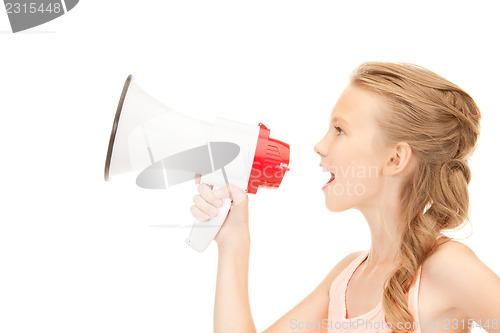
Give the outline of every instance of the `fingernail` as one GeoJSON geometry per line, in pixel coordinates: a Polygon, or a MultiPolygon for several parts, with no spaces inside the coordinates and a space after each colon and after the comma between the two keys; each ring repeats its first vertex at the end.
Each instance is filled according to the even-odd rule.
{"type": "Polygon", "coordinates": [[[218,198],[215,202],[216,206],[221,207],[223,203],[223,201],[219,199],[218,198]]]}

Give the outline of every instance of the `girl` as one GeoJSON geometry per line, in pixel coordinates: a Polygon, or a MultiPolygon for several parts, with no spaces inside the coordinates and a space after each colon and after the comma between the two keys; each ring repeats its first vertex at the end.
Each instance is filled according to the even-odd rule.
{"type": "MultiPolygon", "coordinates": [[[[456,85],[424,68],[408,64],[364,63],[353,72],[350,83],[338,100],[332,112],[329,131],[314,148],[320,158],[323,170],[331,173],[331,179],[323,188],[327,208],[336,213],[353,208],[360,210],[366,219],[371,233],[370,250],[350,254],[340,261],[308,296],[264,332],[412,332],[423,333],[466,332],[480,324],[488,332],[500,333],[500,278],[477,258],[468,247],[443,235],[440,231],[458,228],[468,220],[469,208],[468,185],[471,179],[468,159],[474,151],[479,134],[480,111],[471,97],[456,85]],[[345,195],[348,187],[358,189],[355,195],[345,195]],[[353,167],[363,172],[342,172],[353,167]]],[[[207,184],[200,184],[190,212],[201,221],[215,216],[223,198],[232,196],[232,208],[216,239],[219,255],[215,302],[214,332],[256,332],[250,309],[248,293],[248,269],[250,240],[248,224],[248,198],[244,191],[231,185],[214,192],[207,184]]]]}

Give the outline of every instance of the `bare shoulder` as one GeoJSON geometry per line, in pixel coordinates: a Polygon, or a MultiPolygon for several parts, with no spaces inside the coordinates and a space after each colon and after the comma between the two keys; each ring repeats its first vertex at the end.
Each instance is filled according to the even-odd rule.
{"type": "Polygon", "coordinates": [[[365,251],[357,251],[359,252],[354,252],[349,254],[339,261],[329,272],[321,284],[324,291],[329,292],[329,288],[331,284],[341,272],[349,266],[355,259],[361,255],[365,251]]]}
{"type": "Polygon", "coordinates": [[[473,251],[466,245],[458,241],[450,240],[440,245],[425,261],[424,266],[426,268],[427,274],[431,275],[435,274],[437,278],[440,277],[442,272],[446,272],[450,269],[455,269],[460,266],[463,266],[465,258],[465,262],[479,260],[473,251]]]}
{"type": "Polygon", "coordinates": [[[354,252],[349,254],[342,259],[334,266],[330,272],[332,273],[336,273],[336,275],[340,274],[341,272],[365,251],[357,251],[359,252],[354,252]]]}
{"type": "Polygon", "coordinates": [[[366,251],[358,251],[349,254],[346,256],[341,260],[338,263],[335,267],[337,267],[337,265],[339,269],[343,270],[358,257],[363,253],[366,251]]]}
{"type": "Polygon", "coordinates": [[[478,270],[482,272],[488,271],[492,274],[495,275],[476,255],[468,246],[458,241],[450,240],[440,245],[426,260],[423,265],[423,269],[425,269],[426,273],[433,281],[448,284],[452,281],[449,280],[450,277],[454,281],[466,280],[478,270]]]}
{"type": "Polygon", "coordinates": [[[484,307],[484,303],[490,301],[491,308],[498,309],[499,303],[494,298],[500,296],[500,278],[487,266],[483,263],[469,247],[464,244],[457,241],[450,240],[442,244],[427,258],[422,267],[422,279],[425,277],[426,284],[435,292],[434,296],[442,305],[442,310],[451,309],[456,309],[465,316],[476,318],[483,317],[477,312],[484,307]]]}

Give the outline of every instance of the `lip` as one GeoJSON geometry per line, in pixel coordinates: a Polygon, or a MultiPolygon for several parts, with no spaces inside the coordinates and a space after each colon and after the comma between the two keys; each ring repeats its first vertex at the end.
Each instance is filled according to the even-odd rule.
{"type": "Polygon", "coordinates": [[[331,173],[332,177],[331,176],[330,180],[321,188],[324,189],[333,183],[335,179],[335,174],[331,173]]]}
{"type": "Polygon", "coordinates": [[[323,170],[324,168],[324,171],[332,172],[333,174],[333,172],[329,170],[333,169],[333,167],[325,167],[324,165],[320,164],[319,165],[323,170]]]}
{"type": "Polygon", "coordinates": [[[330,172],[331,176],[330,180],[324,185],[323,185],[322,189],[324,189],[333,183],[336,177],[336,175],[327,168],[326,168],[321,164],[318,165],[323,168],[324,169],[325,169],[329,172],[330,172]]]}

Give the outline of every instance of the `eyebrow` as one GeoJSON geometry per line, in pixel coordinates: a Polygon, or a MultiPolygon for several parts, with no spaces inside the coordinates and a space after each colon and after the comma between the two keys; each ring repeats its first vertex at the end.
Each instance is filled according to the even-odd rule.
{"type": "Polygon", "coordinates": [[[334,118],[333,116],[332,122],[338,122],[342,123],[348,127],[349,127],[349,126],[348,122],[344,119],[340,117],[336,116],[334,118]]]}

